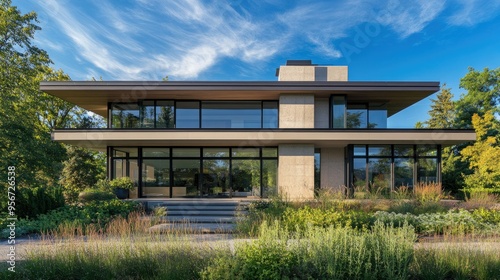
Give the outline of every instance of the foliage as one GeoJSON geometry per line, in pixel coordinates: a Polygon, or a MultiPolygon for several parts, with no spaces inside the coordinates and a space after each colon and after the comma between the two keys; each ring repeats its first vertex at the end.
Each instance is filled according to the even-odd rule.
{"type": "Polygon", "coordinates": [[[36,187],[32,188],[19,188],[16,194],[16,208],[15,212],[19,218],[35,218],[41,214],[45,214],[51,210],[61,207],[65,205],[64,198],[61,188],[57,188],[53,187],[50,188],[46,187],[36,187]]]}
{"type": "MultiPolygon", "coordinates": [[[[41,214],[35,219],[21,219],[16,224],[16,236],[19,236],[30,233],[42,233],[52,231],[56,231],[61,225],[70,225],[74,228],[80,227],[84,230],[91,225],[98,228],[103,228],[114,218],[118,216],[126,217],[129,213],[140,209],[138,203],[130,201],[122,201],[114,198],[114,200],[93,202],[83,205],[67,205],[50,211],[46,214],[41,214]]],[[[8,232],[4,230],[2,234],[3,238],[8,232]]]]}
{"type": "Polygon", "coordinates": [[[79,193],[86,189],[94,187],[100,179],[104,179],[105,175],[105,156],[101,153],[88,150],[83,148],[68,146],[67,149],[68,159],[64,162],[61,176],[60,183],[64,188],[66,197],[70,201],[75,201],[79,193]]]}
{"type": "Polygon", "coordinates": [[[375,225],[372,231],[359,231],[346,227],[335,227],[319,228],[309,227],[299,236],[284,231],[282,226],[277,222],[270,226],[263,224],[258,239],[250,243],[243,243],[236,247],[234,254],[225,254],[213,260],[203,273],[203,279],[407,279],[409,275],[409,267],[413,257],[413,244],[415,236],[412,228],[407,226],[397,229],[386,227],[379,223],[375,225]]]}
{"type": "Polygon", "coordinates": [[[435,201],[439,201],[443,196],[443,192],[441,184],[437,183],[431,183],[427,182],[429,183],[420,183],[416,184],[413,188],[413,193],[416,200],[420,202],[435,201]]]}
{"type": "Polygon", "coordinates": [[[487,111],[482,118],[476,114],[472,117],[472,122],[476,132],[476,142],[472,145],[467,147],[462,150],[462,154],[465,160],[469,161],[469,166],[473,171],[473,173],[465,176],[465,190],[477,188],[482,189],[496,189],[500,191],[500,165],[497,160],[500,159],[500,136],[499,132],[500,128],[500,122],[497,121],[491,111],[487,111]]]}
{"type": "Polygon", "coordinates": [[[451,89],[446,87],[446,83],[441,87],[441,91],[436,95],[437,99],[431,99],[431,110],[427,113],[429,113],[430,119],[425,122],[425,127],[430,128],[440,128],[442,129],[453,128],[453,124],[455,116],[455,111],[454,104],[452,100],[453,96],[451,89]]]}
{"type": "Polygon", "coordinates": [[[78,201],[83,203],[87,203],[95,201],[102,201],[116,199],[116,195],[112,192],[95,189],[86,189],[78,194],[78,201]]]}
{"type": "Polygon", "coordinates": [[[120,188],[129,190],[133,190],[135,187],[135,185],[133,181],[128,177],[119,177],[121,178],[116,178],[110,181],[109,182],[109,186],[113,188],[120,188]]]}

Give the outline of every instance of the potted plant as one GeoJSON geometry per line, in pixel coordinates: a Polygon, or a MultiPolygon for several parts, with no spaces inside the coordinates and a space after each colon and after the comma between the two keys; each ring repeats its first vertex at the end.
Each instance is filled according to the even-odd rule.
{"type": "Polygon", "coordinates": [[[110,187],[114,190],[113,191],[119,199],[125,199],[129,197],[129,193],[130,191],[135,189],[135,186],[133,181],[128,177],[122,177],[111,180],[109,183],[110,187]]]}

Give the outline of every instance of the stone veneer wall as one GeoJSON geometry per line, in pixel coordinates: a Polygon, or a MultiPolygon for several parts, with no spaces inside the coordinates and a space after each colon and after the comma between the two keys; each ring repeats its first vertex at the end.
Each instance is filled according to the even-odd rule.
{"type": "Polygon", "coordinates": [[[290,200],[308,200],[314,198],[314,145],[302,144],[284,144],[279,146],[278,190],[283,197],[290,200]]]}

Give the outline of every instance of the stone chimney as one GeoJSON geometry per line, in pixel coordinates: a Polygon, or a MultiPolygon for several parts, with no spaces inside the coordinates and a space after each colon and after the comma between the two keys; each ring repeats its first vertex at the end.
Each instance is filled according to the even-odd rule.
{"type": "Polygon", "coordinates": [[[311,60],[287,60],[286,66],[281,66],[277,69],[276,76],[278,76],[278,81],[348,81],[348,66],[320,66],[316,64],[312,64],[311,60]]]}

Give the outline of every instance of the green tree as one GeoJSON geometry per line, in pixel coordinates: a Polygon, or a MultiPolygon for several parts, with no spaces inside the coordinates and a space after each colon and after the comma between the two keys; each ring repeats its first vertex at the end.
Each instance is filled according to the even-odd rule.
{"type": "Polygon", "coordinates": [[[493,114],[500,112],[499,108],[500,96],[500,68],[493,70],[486,68],[481,72],[477,71],[473,68],[469,66],[469,72],[460,80],[460,88],[467,90],[466,94],[461,96],[456,105],[456,115],[455,126],[458,128],[472,128],[472,117],[475,113],[482,117],[487,111],[492,111],[493,114]]]}
{"type": "Polygon", "coordinates": [[[99,179],[103,179],[106,177],[105,168],[105,162],[106,158],[104,154],[79,147],[67,146],[68,160],[65,161],[61,176],[60,182],[63,187],[66,198],[70,201],[76,201],[79,193],[87,188],[94,188],[99,179]]]}
{"type": "Polygon", "coordinates": [[[478,114],[474,114],[472,118],[472,123],[476,133],[476,141],[474,144],[464,148],[462,152],[464,160],[468,160],[469,166],[473,171],[473,173],[469,175],[465,175],[465,183],[466,189],[494,189],[500,192],[500,165],[498,161],[500,158],[500,122],[496,120],[492,112],[493,111],[487,111],[482,118],[478,114]]]}
{"type": "Polygon", "coordinates": [[[441,88],[441,90],[436,97],[438,99],[431,99],[431,110],[429,111],[430,119],[425,122],[425,126],[431,128],[442,128],[446,129],[449,128],[453,128],[454,124],[455,113],[454,102],[452,101],[453,95],[450,89],[446,87],[445,83],[441,88]]]}

